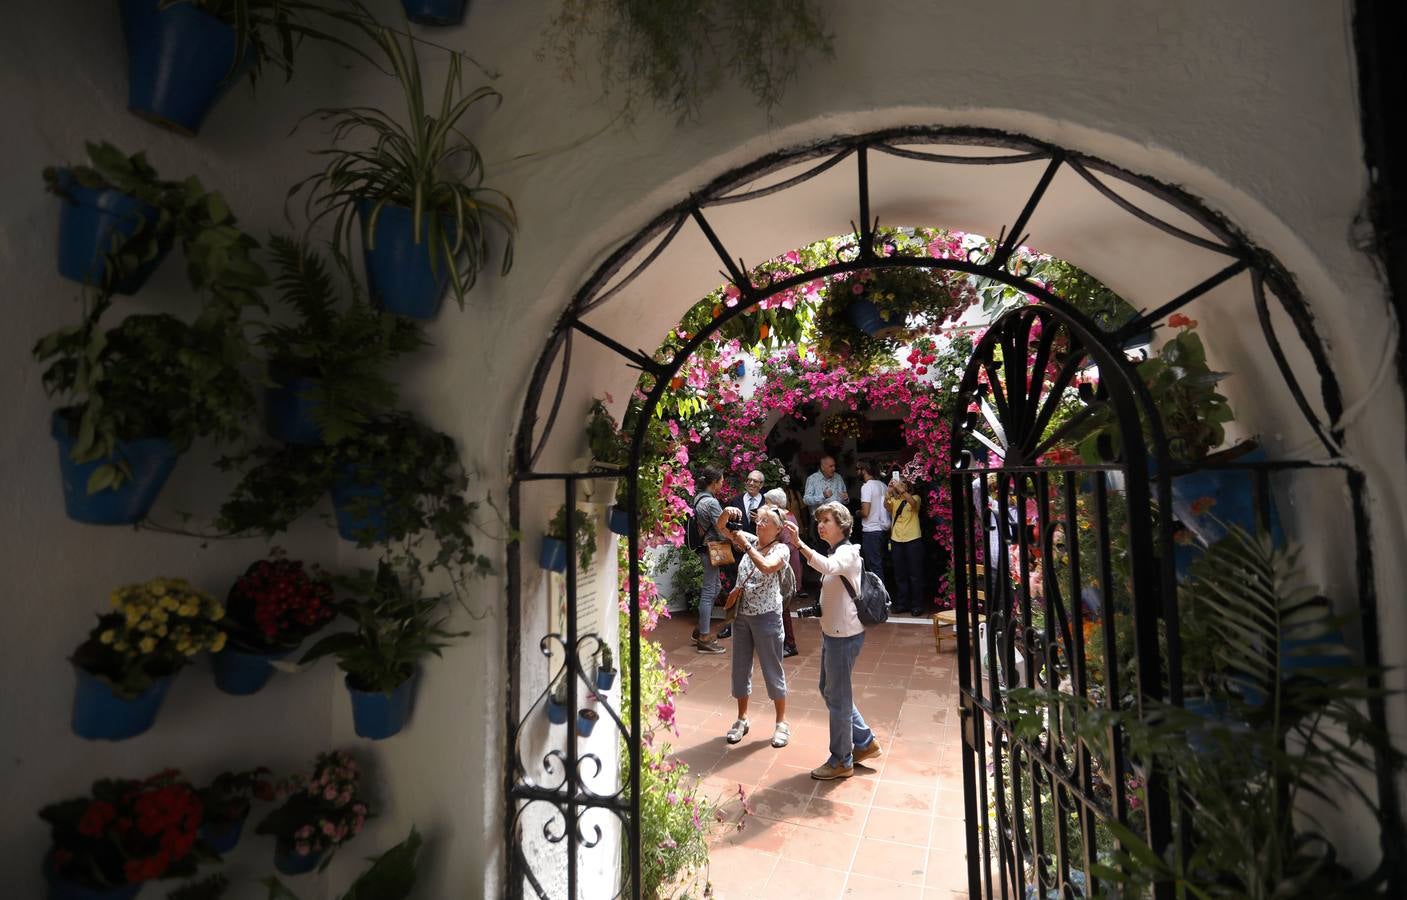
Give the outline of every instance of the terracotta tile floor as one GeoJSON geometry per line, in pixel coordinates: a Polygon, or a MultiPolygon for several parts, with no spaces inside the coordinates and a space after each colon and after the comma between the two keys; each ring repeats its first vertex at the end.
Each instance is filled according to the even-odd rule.
{"type": "MultiPolygon", "coordinates": [[[[741,743],[730,747],[723,736],[736,717],[735,701],[730,697],[730,654],[697,655],[689,638],[691,617],[680,613],[656,631],[672,664],[690,673],[688,692],[677,702],[675,748],[712,797],[732,797],[741,786],[752,810],[742,829],[726,830],[712,840],[709,875],[717,898],[776,898],[814,900],[868,898],[931,900],[967,897],[954,651],[950,641],[943,656],[936,654],[929,622],[893,622],[870,630],[854,676],[856,702],[884,749],[883,755],[858,767],[853,778],[832,782],[811,780],[809,770],[825,762],[828,744],[827,715],[818,688],[820,635],[816,619],[794,619],[801,654],[785,661],[792,740],[784,749],[769,746],[775,713],[755,666],[750,714],[751,731],[741,743]]],[[[735,799],[723,805],[724,814],[736,821],[741,811],[735,799]]]]}

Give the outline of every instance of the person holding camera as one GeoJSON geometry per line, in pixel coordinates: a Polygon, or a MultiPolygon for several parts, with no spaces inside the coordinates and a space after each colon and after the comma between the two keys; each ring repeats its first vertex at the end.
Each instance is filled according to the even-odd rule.
{"type": "Polygon", "coordinates": [[[909,484],[896,471],[889,485],[885,502],[893,521],[890,537],[896,585],[896,609],[908,610],[913,616],[926,615],[928,605],[923,578],[924,560],[924,546],[920,521],[921,497],[911,492],[909,484]]]}
{"type": "MultiPolygon", "coordinates": [[[[784,527],[779,538],[789,549],[789,563],[793,576],[792,580],[793,596],[782,596],[782,619],[784,635],[783,648],[783,659],[798,655],[798,651],[788,605],[795,595],[802,582],[802,565],[799,549],[793,541],[791,532],[784,527]]],[[[776,510],[783,518],[783,523],[799,524],[795,515],[788,509],[789,499],[787,492],[781,488],[775,488],[765,492],[764,499],[767,505],[776,510]]]]}
{"type": "Polygon", "coordinates": [[[852,672],[864,642],[865,633],[853,600],[842,579],[858,589],[863,568],[860,548],[847,541],[854,523],[850,511],[838,502],[826,502],[816,509],[816,527],[829,548],[827,554],[813,549],[802,540],[796,525],[788,523],[787,529],[795,540],[806,563],[821,574],[820,609],[822,644],[820,690],[826,702],[829,715],[829,756],[825,764],[811,771],[812,779],[833,780],[853,776],[855,763],[880,755],[881,749],[874,734],[865,722],[853,699],[852,672]]]}

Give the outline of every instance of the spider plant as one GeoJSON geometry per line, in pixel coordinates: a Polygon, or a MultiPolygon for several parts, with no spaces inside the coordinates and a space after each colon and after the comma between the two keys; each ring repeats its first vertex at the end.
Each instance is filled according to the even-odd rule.
{"type": "Polygon", "coordinates": [[[307,187],[305,206],[310,228],[329,215],[334,219],[333,249],[345,258],[355,217],[361,212],[364,247],[374,250],[377,221],[389,205],[409,208],[415,246],[425,245],[432,271],[446,270],[459,307],[490,257],[489,226],[496,225],[506,233],[500,273],[506,274],[511,268],[516,215],[510,199],[500,192],[483,186],[484,164],[479,151],[460,125],[473,106],[483,100],[502,100],[498,91],[484,85],[466,93],[462,76],[462,55],[452,54],[437,109],[428,103],[412,37],[383,27],[374,34],[402,90],[405,108],[401,121],[373,107],[322,108],[311,115],[331,124],[332,146],[315,152],[327,161],[324,169],[296,184],[289,192],[290,198],[307,187]],[[361,137],[369,138],[369,146],[343,146],[344,142],[361,137]]]}

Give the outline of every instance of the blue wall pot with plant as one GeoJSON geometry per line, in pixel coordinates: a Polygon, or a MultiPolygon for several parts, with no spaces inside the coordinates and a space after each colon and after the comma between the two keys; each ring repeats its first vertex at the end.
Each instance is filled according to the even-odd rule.
{"type": "Polygon", "coordinates": [[[567,721],[568,715],[568,710],[565,703],[559,702],[549,696],[547,704],[547,714],[549,722],[553,724],[563,724],[567,721]]]}
{"type": "Polygon", "coordinates": [[[143,118],[188,135],[194,135],[217,100],[244,75],[255,60],[255,49],[249,44],[238,67],[231,73],[236,51],[236,32],[232,26],[186,2],[159,8],[159,0],[122,0],[122,13],[129,65],[129,110],[143,118]]]}
{"type": "Polygon", "coordinates": [[[266,685],[275,671],[270,662],[287,657],[293,651],[261,652],[240,650],[229,643],[223,650],[210,656],[217,688],[230,695],[248,695],[256,693],[266,685]]]}
{"type": "Polygon", "coordinates": [[[629,534],[630,519],[629,515],[629,511],[619,507],[614,506],[610,508],[608,515],[608,528],[614,533],[621,536],[625,536],[629,534]]]}
{"type": "MultiPolygon", "coordinates": [[[[1260,527],[1255,504],[1255,472],[1242,469],[1206,469],[1175,476],[1172,481],[1173,511],[1175,516],[1208,545],[1226,536],[1229,525],[1234,524],[1254,535],[1260,527]],[[1201,509],[1199,503],[1210,502],[1206,509],[1201,509]]],[[[1272,497],[1267,497],[1269,529],[1274,544],[1283,545],[1284,538],[1279,519],[1272,497]]],[[[1236,455],[1236,461],[1249,463],[1264,462],[1267,458],[1263,450],[1258,448],[1236,455]]]]}
{"type": "Polygon", "coordinates": [[[70,519],[89,524],[133,524],[145,518],[174,468],[179,455],[172,443],[162,437],[118,442],[116,455],[82,463],[75,462],[70,454],[74,445],[74,425],[63,410],[56,410],[51,417],[51,434],[57,440],[66,512],[70,519]],[[124,461],[130,466],[131,476],[115,488],[106,488],[90,495],[87,488],[90,475],[101,466],[114,461],[124,461]]]}
{"type": "MultiPolygon", "coordinates": [[[[438,260],[432,270],[431,244],[428,238],[428,213],[422,216],[421,241],[415,244],[412,209],[387,202],[377,215],[364,256],[370,295],[375,303],[386,312],[419,320],[432,320],[437,314],[450,282],[450,270],[445,260],[438,260]]],[[[364,223],[369,222],[375,203],[361,200],[358,204],[358,213],[364,223]]],[[[452,228],[452,222],[447,221],[445,228],[452,228]]]]}
{"type": "Polygon", "coordinates": [[[578,735],[582,737],[588,737],[594,729],[599,718],[599,714],[595,710],[589,709],[580,709],[578,713],[576,725],[578,735]]]}
{"type": "Polygon", "coordinates": [[[144,883],[126,884],[108,888],[98,888],[86,886],[69,880],[58,875],[53,870],[51,852],[45,855],[43,868],[48,887],[46,900],[131,900],[139,894],[144,883]]]}
{"type": "Polygon", "coordinates": [[[245,823],[245,817],[231,821],[214,823],[208,821],[202,824],[199,833],[201,841],[212,851],[222,855],[231,852],[238,844],[242,834],[242,829],[245,823]]]}
{"type": "Polygon", "coordinates": [[[389,538],[385,507],[385,491],[381,486],[357,483],[349,474],[345,474],[332,485],[331,493],[339,536],[346,540],[359,541],[368,537],[373,542],[382,542],[389,538]]]}
{"type": "Polygon", "coordinates": [[[872,337],[884,338],[893,336],[903,331],[903,321],[897,324],[887,321],[883,318],[877,305],[870,300],[855,296],[850,301],[845,310],[846,317],[855,327],[872,337]]]}
{"type": "Polygon", "coordinates": [[[607,670],[598,668],[596,672],[596,686],[599,691],[608,691],[613,686],[616,675],[616,670],[612,669],[607,670]]]}
{"type": "Polygon", "coordinates": [[[317,868],[324,854],[321,852],[298,855],[294,843],[280,839],[276,842],[274,862],[276,868],[280,873],[291,876],[309,873],[317,868]]]}
{"type": "Polygon", "coordinates": [[[349,676],[346,682],[351,699],[355,732],[359,736],[375,740],[388,738],[400,732],[409,720],[413,706],[415,690],[418,680],[418,670],[390,693],[361,691],[353,687],[349,676]]]}
{"type": "Polygon", "coordinates": [[[433,26],[449,26],[461,24],[464,16],[467,0],[401,0],[406,15],[409,20],[418,24],[433,26]]]}
{"type": "Polygon", "coordinates": [[[77,736],[95,740],[123,740],[143,733],[152,727],[174,677],[170,675],[156,680],[141,694],[135,698],[126,698],[116,695],[109,683],[81,668],[75,667],[77,682],[72,710],[71,727],[77,736]]]}
{"type": "MultiPolygon", "coordinates": [[[[107,255],[139,231],[144,223],[156,224],[159,218],[159,210],[144,201],[115,189],[85,187],[68,177],[63,183],[58,246],[58,270],[63,277],[85,284],[102,285],[107,267],[107,255]]],[[[156,256],[140,264],[136,269],[114,283],[112,287],[117,294],[131,295],[138,291],[163,260],[170,247],[170,238],[161,241],[156,256]]]]}
{"type": "Polygon", "coordinates": [[[310,445],[321,443],[321,430],[314,418],[314,412],[318,405],[314,395],[320,383],[317,379],[290,375],[274,372],[272,376],[277,386],[266,388],[265,397],[265,425],[270,436],[286,443],[310,445]]]}
{"type": "Polygon", "coordinates": [[[566,546],[564,541],[550,536],[543,536],[539,559],[540,565],[545,569],[559,573],[565,573],[567,565],[566,554],[566,546]]]}

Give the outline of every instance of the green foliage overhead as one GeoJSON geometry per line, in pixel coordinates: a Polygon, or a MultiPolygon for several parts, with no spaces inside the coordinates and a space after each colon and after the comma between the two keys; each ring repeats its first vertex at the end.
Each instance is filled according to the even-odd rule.
{"type": "Polygon", "coordinates": [[[618,90],[624,113],[632,116],[640,103],[647,100],[685,120],[697,117],[703,100],[718,87],[725,74],[740,82],[767,111],[780,102],[787,84],[795,78],[801,62],[809,53],[832,56],[832,45],[817,0],[563,0],[544,35],[538,58],[552,57],[566,80],[571,80],[585,61],[599,66],[604,91],[618,90]]]}
{"type": "Polygon", "coordinates": [[[275,379],[301,377],[317,380],[311,392],[312,413],[324,440],[331,443],[350,438],[376,416],[391,412],[398,394],[386,370],[401,356],[426,345],[421,328],[412,320],[382,312],[364,301],[353,277],[343,293],[318,254],[304,243],[278,235],[271,239],[268,248],[277,268],[274,283],[279,299],[297,315],[293,323],[270,325],[257,340],[268,354],[269,367],[275,379]]]}
{"type": "Polygon", "coordinates": [[[357,575],[339,579],[339,587],[346,599],[338,604],[339,612],[353,622],[355,630],[323,636],[299,661],[305,665],[327,655],[335,656],[339,667],[349,676],[349,685],[360,691],[390,693],[413,675],[419,662],[430,653],[438,657],[453,639],[469,634],[447,630],[443,596],[424,596],[424,578],[414,557],[408,556],[379,561],[377,570],[360,570],[357,575]]]}
{"type": "Polygon", "coordinates": [[[322,108],[311,115],[331,125],[332,146],[315,152],[326,161],[323,170],[299,182],[289,192],[290,198],[307,188],[305,205],[309,230],[329,215],[334,223],[334,251],[346,256],[361,201],[372,205],[367,220],[362,223],[362,240],[371,248],[374,225],[388,204],[411,209],[415,244],[426,244],[433,272],[446,270],[459,307],[490,258],[489,234],[493,226],[505,233],[500,274],[510,271],[517,220],[511,200],[499,191],[483,186],[484,166],[479,150],[464,132],[466,117],[479,101],[502,99],[496,90],[486,86],[464,93],[461,55],[452,53],[438,107],[428,103],[413,38],[381,27],[373,34],[402,90],[405,108],[399,119],[375,107],[322,108]],[[355,148],[343,143],[358,138],[355,148]]]}

